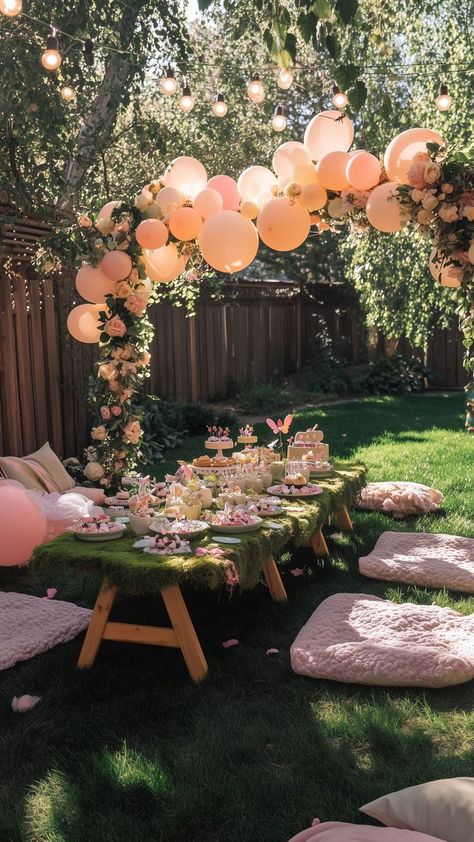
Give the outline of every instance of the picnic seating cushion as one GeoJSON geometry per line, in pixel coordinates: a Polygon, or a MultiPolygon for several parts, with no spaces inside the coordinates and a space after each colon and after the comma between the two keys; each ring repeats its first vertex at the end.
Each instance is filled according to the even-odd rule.
{"type": "Polygon", "coordinates": [[[74,480],[68,473],[47,441],[43,446],[33,453],[23,457],[8,456],[0,458],[0,469],[6,478],[20,482],[26,488],[32,490],[42,490],[48,492],[65,492],[73,488],[75,484],[74,480]]]}
{"type": "Polygon", "coordinates": [[[441,687],[462,683],[474,678],[474,615],[465,616],[452,610],[434,605],[396,604],[371,595],[341,593],[331,596],[322,602],[299,633],[291,647],[291,666],[296,673],[316,678],[330,679],[346,683],[391,686],[441,687]]]}
{"type": "Polygon", "coordinates": [[[365,510],[385,512],[397,518],[402,518],[407,516],[424,514],[438,510],[443,497],[440,491],[418,483],[398,482],[370,482],[362,489],[356,504],[357,508],[365,510]]]}
{"type": "Polygon", "coordinates": [[[383,823],[394,827],[415,829],[427,833],[435,834],[448,842],[467,842],[474,839],[474,777],[457,777],[455,778],[437,780],[414,786],[383,796],[361,807],[361,811],[383,823]]]}
{"type": "Polygon", "coordinates": [[[380,536],[372,552],[368,555],[359,559],[359,569],[361,574],[371,578],[391,581],[395,581],[422,586],[474,593],[474,539],[455,535],[388,531],[380,536]]]}
{"type": "Polygon", "coordinates": [[[325,822],[311,827],[291,838],[288,842],[440,842],[441,837],[437,837],[416,831],[396,829],[392,827],[384,828],[366,825],[359,825],[340,822],[325,822]]]}

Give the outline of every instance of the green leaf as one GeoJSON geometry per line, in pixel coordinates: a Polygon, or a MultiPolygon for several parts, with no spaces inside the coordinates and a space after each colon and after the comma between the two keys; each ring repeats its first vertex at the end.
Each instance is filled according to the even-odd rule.
{"type": "Polygon", "coordinates": [[[291,24],[291,17],[289,12],[287,8],[283,6],[280,7],[279,15],[279,19],[282,25],[286,26],[284,27],[289,27],[291,24]]]}
{"type": "Polygon", "coordinates": [[[328,0],[314,0],[312,5],[312,9],[316,16],[322,19],[326,19],[330,17],[332,13],[331,5],[328,0]]]}
{"type": "Polygon", "coordinates": [[[365,103],[367,98],[367,89],[365,83],[361,80],[357,80],[352,88],[350,88],[347,92],[348,99],[351,106],[356,112],[360,110],[365,103]]]}
{"type": "Polygon", "coordinates": [[[330,55],[334,60],[338,60],[341,50],[341,46],[336,36],[334,35],[327,35],[325,42],[326,47],[330,55]]]}
{"type": "Polygon", "coordinates": [[[285,40],[284,49],[289,55],[291,59],[290,64],[293,64],[296,60],[297,43],[296,36],[292,33],[288,33],[285,40]]]}
{"type": "Polygon", "coordinates": [[[335,9],[339,16],[342,22],[347,25],[354,17],[358,9],[358,0],[337,0],[335,7],[335,9]]]}
{"type": "Polygon", "coordinates": [[[353,64],[349,64],[345,65],[339,65],[336,69],[334,74],[335,80],[342,90],[347,90],[358,77],[360,72],[360,67],[353,64]]]}
{"type": "Polygon", "coordinates": [[[273,37],[271,32],[268,28],[264,31],[263,35],[263,39],[266,46],[269,51],[271,52],[273,48],[274,40],[273,42],[273,37]]]}
{"type": "Polygon", "coordinates": [[[200,11],[205,11],[211,5],[212,1],[213,0],[198,0],[198,6],[200,11]]]}
{"type": "Polygon", "coordinates": [[[297,21],[298,29],[305,43],[309,43],[316,29],[318,20],[316,16],[313,12],[305,13],[300,11],[297,21]]]}

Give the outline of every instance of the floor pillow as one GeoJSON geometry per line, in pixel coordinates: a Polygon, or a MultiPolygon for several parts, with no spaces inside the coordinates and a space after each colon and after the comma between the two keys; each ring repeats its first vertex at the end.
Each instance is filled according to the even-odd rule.
{"type": "Polygon", "coordinates": [[[474,777],[459,777],[458,778],[435,780],[386,795],[360,808],[362,812],[388,825],[400,828],[409,828],[436,835],[448,842],[467,842],[474,839],[474,777]]]}
{"type": "Polygon", "coordinates": [[[12,479],[21,482],[24,487],[33,490],[43,490],[49,492],[65,492],[74,487],[75,483],[62,464],[60,460],[51,448],[47,441],[43,446],[33,453],[23,457],[0,457],[0,468],[7,479],[12,479]]]}
{"type": "Polygon", "coordinates": [[[397,604],[366,594],[339,593],[323,601],[300,631],[291,647],[291,666],[296,673],[316,678],[330,679],[346,683],[392,686],[442,687],[462,683],[474,679],[474,615],[466,616],[452,610],[434,605],[397,604]]]}
{"type": "MultiPolygon", "coordinates": [[[[383,828],[372,826],[351,824],[340,822],[325,822],[303,831],[290,839],[289,842],[440,842],[440,837],[435,837],[416,831],[393,828],[383,828]]],[[[463,842],[467,842],[467,837],[463,842]]]]}
{"type": "Polygon", "coordinates": [[[453,535],[387,531],[380,536],[372,552],[368,555],[359,559],[359,570],[361,574],[371,578],[437,588],[446,588],[450,590],[474,593],[474,539],[453,535]]]}
{"type": "Polygon", "coordinates": [[[356,505],[359,509],[384,512],[392,515],[398,519],[412,515],[424,514],[438,510],[443,497],[440,491],[421,484],[410,482],[370,482],[360,492],[356,505]]]}

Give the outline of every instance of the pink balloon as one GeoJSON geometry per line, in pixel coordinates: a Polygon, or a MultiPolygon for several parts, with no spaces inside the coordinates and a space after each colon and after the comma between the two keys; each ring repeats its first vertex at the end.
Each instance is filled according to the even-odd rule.
{"type": "Polygon", "coordinates": [[[224,202],[221,194],[215,189],[208,187],[201,191],[194,199],[194,207],[200,214],[203,219],[206,219],[223,209],[224,202]]]}
{"type": "Polygon", "coordinates": [[[249,219],[234,211],[224,210],[214,215],[204,222],[198,241],[201,253],[203,257],[211,267],[221,272],[232,273],[240,271],[250,264],[257,254],[259,242],[257,231],[253,223],[249,219]]]}
{"type": "Polygon", "coordinates": [[[105,303],[91,303],[78,305],[70,311],[67,320],[67,328],[69,332],[76,340],[88,344],[99,343],[100,327],[98,320],[99,312],[108,310],[105,303]]]}
{"type": "Polygon", "coordinates": [[[184,255],[179,256],[175,243],[171,243],[156,250],[144,252],[143,259],[147,276],[150,280],[155,282],[166,283],[170,282],[176,278],[182,273],[189,258],[184,255]]]}
{"type": "Polygon", "coordinates": [[[237,182],[232,178],[226,175],[218,175],[211,178],[207,183],[207,187],[216,190],[223,197],[223,210],[238,210],[240,205],[240,196],[237,187],[237,182]]]}
{"type": "Polygon", "coordinates": [[[350,157],[346,167],[346,176],[351,186],[357,190],[364,191],[369,190],[378,184],[381,172],[381,166],[379,161],[373,154],[361,151],[360,154],[350,157]]]}
{"type": "Polygon", "coordinates": [[[101,261],[100,267],[105,275],[116,282],[127,278],[132,270],[132,261],[129,255],[125,252],[118,250],[114,250],[107,253],[101,261]]]}
{"type": "Polygon", "coordinates": [[[413,158],[419,152],[427,152],[426,143],[430,141],[444,146],[444,142],[440,135],[431,130],[422,128],[414,128],[405,131],[396,136],[391,142],[387,148],[384,155],[384,166],[388,176],[391,181],[397,181],[401,183],[408,183],[407,174],[413,158]]]}
{"type": "Polygon", "coordinates": [[[76,288],[82,298],[89,302],[96,303],[103,302],[106,296],[114,293],[115,287],[115,282],[105,275],[99,267],[95,268],[85,263],[78,272],[76,276],[76,288]]]}
{"type": "Polygon", "coordinates": [[[444,286],[456,288],[461,286],[463,275],[463,268],[447,263],[441,255],[434,248],[431,252],[429,262],[429,270],[434,280],[444,286]]]}
{"type": "Polygon", "coordinates": [[[352,122],[338,111],[328,110],[320,113],[313,118],[306,128],[304,136],[304,147],[313,161],[319,161],[327,154],[334,151],[348,151],[352,143],[354,135],[354,128],[352,122]]]}
{"type": "Polygon", "coordinates": [[[397,182],[387,182],[374,188],[369,197],[366,207],[366,213],[368,220],[373,227],[380,231],[388,233],[393,233],[400,230],[407,218],[407,214],[400,202],[396,192],[399,185],[397,182]]]}
{"type": "Polygon", "coordinates": [[[188,207],[183,207],[173,212],[169,219],[169,225],[170,231],[176,239],[184,241],[194,240],[198,235],[203,223],[202,217],[195,208],[188,207]]]}
{"type": "Polygon", "coordinates": [[[287,198],[274,198],[264,206],[257,220],[257,228],[262,241],[269,247],[277,251],[290,251],[295,249],[303,243],[309,234],[311,223],[309,213],[298,203],[293,203],[287,198]]]}
{"type": "Polygon", "coordinates": [[[166,187],[172,187],[183,193],[188,197],[193,198],[202,190],[206,187],[207,177],[207,173],[202,163],[198,160],[190,156],[179,156],[170,163],[163,177],[163,181],[166,187]]]}
{"type": "Polygon", "coordinates": [[[0,566],[24,565],[31,557],[34,548],[45,540],[47,524],[46,519],[39,506],[35,505],[23,490],[7,485],[0,486],[0,566]]]}
{"type": "Polygon", "coordinates": [[[298,181],[293,176],[293,171],[296,166],[310,164],[310,157],[303,144],[296,141],[289,141],[280,145],[276,150],[273,156],[272,163],[273,169],[278,176],[289,181],[298,181]]]}
{"type": "Polygon", "coordinates": [[[157,213],[153,210],[152,216],[157,216],[161,212],[166,215],[176,210],[184,205],[185,199],[183,193],[173,187],[163,187],[156,196],[155,203],[151,207],[157,209],[157,213]]]}
{"type": "MultiPolygon", "coordinates": [[[[346,175],[346,168],[351,159],[347,153],[348,152],[334,151],[327,154],[319,160],[316,168],[317,176],[321,185],[327,189],[335,191],[346,189],[349,185],[346,175]]],[[[358,156],[355,156],[352,160],[357,160],[358,156]]]]}
{"type": "Polygon", "coordinates": [[[136,239],[139,245],[143,248],[152,249],[156,249],[165,245],[168,239],[168,229],[164,223],[157,219],[144,219],[137,227],[135,233],[136,239]]]}
{"type": "Polygon", "coordinates": [[[108,219],[115,207],[119,206],[122,203],[119,201],[110,201],[103,206],[99,212],[98,219],[108,219]]]}

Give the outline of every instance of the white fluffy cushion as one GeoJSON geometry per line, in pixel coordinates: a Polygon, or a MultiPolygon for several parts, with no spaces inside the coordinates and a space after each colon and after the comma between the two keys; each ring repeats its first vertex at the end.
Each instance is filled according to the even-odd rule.
{"type": "Polygon", "coordinates": [[[442,779],[411,787],[384,796],[360,808],[362,812],[392,827],[414,829],[433,835],[449,842],[467,842],[474,839],[474,777],[459,777],[451,779],[442,779]]]}
{"type": "Polygon", "coordinates": [[[296,673],[317,678],[330,679],[347,683],[394,686],[442,687],[461,683],[474,678],[474,615],[466,616],[452,610],[434,605],[396,604],[371,595],[342,593],[331,596],[322,602],[299,633],[291,648],[291,665],[296,673]]]}
{"type": "Polygon", "coordinates": [[[442,492],[421,484],[410,482],[371,482],[361,490],[357,503],[357,508],[365,510],[385,512],[399,518],[437,511],[443,498],[442,492]]]}
{"type": "Polygon", "coordinates": [[[361,574],[372,578],[391,581],[396,581],[428,587],[445,588],[456,591],[474,593],[474,539],[452,535],[404,532],[384,532],[379,538],[372,552],[367,556],[359,558],[359,569],[361,574]]]}

